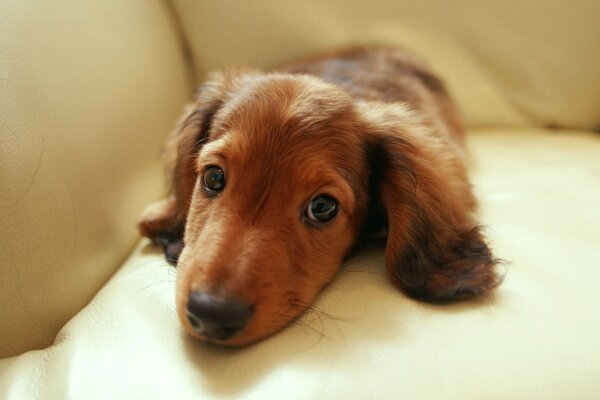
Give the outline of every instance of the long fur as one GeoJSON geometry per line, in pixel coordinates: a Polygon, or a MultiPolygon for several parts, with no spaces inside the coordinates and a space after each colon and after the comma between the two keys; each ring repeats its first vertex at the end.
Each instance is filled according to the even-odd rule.
{"type": "Polygon", "coordinates": [[[178,264],[177,307],[183,326],[196,337],[184,314],[189,291],[198,290],[242,299],[255,309],[251,320],[244,330],[224,343],[230,345],[242,345],[273,334],[302,312],[334,277],[343,260],[366,233],[387,229],[386,264],[391,280],[408,295],[428,302],[444,302],[488,294],[500,281],[495,271],[496,262],[473,215],[476,204],[466,172],[462,122],[442,82],[417,57],[403,49],[388,47],[357,47],[311,57],[270,72],[232,70],[214,74],[199,90],[196,99],[187,107],[167,145],[167,164],[172,187],[168,198],[147,208],[139,225],[141,233],[164,247],[167,258],[178,264]],[[303,212],[310,200],[321,193],[333,196],[339,201],[340,212],[332,222],[316,227],[306,222],[303,212]],[[210,164],[222,167],[228,180],[224,192],[215,197],[205,195],[198,178],[210,164]]]}

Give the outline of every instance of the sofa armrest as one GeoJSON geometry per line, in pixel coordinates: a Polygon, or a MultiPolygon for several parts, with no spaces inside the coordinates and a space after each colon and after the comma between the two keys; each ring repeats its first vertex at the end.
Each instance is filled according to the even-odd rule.
{"type": "Polygon", "coordinates": [[[85,305],[113,273],[132,248],[136,240],[135,221],[144,205],[160,196],[163,190],[162,168],[159,155],[162,142],[191,90],[192,78],[176,23],[167,2],[70,2],[59,7],[45,2],[8,2],[0,10],[0,198],[0,228],[3,233],[0,255],[0,358],[51,344],[58,330],[85,305]]]}

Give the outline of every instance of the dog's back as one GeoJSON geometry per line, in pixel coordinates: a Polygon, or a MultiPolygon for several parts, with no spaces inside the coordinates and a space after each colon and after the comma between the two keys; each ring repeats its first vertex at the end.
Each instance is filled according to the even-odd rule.
{"type": "Polygon", "coordinates": [[[463,125],[460,117],[443,83],[426,65],[419,57],[404,48],[380,46],[370,46],[368,47],[354,47],[323,54],[285,65],[280,71],[313,75],[344,89],[353,96],[362,100],[395,103],[399,102],[408,104],[426,118],[428,124],[435,126],[435,131],[447,133],[462,142],[463,125]]]}

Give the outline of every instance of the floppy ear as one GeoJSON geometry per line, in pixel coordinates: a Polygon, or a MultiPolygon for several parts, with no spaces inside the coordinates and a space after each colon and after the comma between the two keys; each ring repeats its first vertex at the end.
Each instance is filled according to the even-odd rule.
{"type": "Polygon", "coordinates": [[[499,284],[500,280],[495,271],[496,262],[476,222],[471,214],[476,205],[468,180],[460,148],[447,133],[437,132],[420,121],[414,113],[397,106],[371,105],[363,109],[367,122],[367,138],[370,157],[372,188],[377,192],[371,195],[376,198],[387,217],[388,233],[386,248],[386,260],[387,268],[393,282],[412,297],[431,302],[443,302],[475,296],[484,295],[499,284]]]}
{"type": "Polygon", "coordinates": [[[187,105],[173,132],[167,142],[165,149],[165,154],[167,161],[167,173],[170,183],[169,194],[167,198],[150,205],[145,209],[138,225],[141,234],[148,237],[156,244],[163,246],[166,258],[171,264],[175,264],[183,247],[183,236],[185,225],[193,190],[197,176],[194,166],[197,155],[203,145],[208,139],[212,121],[215,114],[221,107],[228,95],[235,79],[232,74],[213,74],[211,79],[199,89],[195,101],[187,105]]]}

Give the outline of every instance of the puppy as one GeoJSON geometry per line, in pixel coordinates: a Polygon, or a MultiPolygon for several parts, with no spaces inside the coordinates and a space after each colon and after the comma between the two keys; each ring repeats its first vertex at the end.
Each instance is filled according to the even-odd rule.
{"type": "Polygon", "coordinates": [[[227,345],[243,345],[273,334],[299,315],[334,277],[345,259],[365,235],[386,229],[386,267],[392,282],[411,297],[436,304],[486,294],[499,284],[495,261],[472,214],[476,204],[466,172],[462,122],[442,83],[417,57],[402,49],[381,46],[345,49],[291,64],[268,73],[240,70],[215,73],[199,90],[195,99],[186,109],[165,149],[171,186],[169,197],[146,208],[139,226],[141,233],[164,247],[167,259],[178,266],[176,304],[181,323],[192,336],[227,345]]]}

